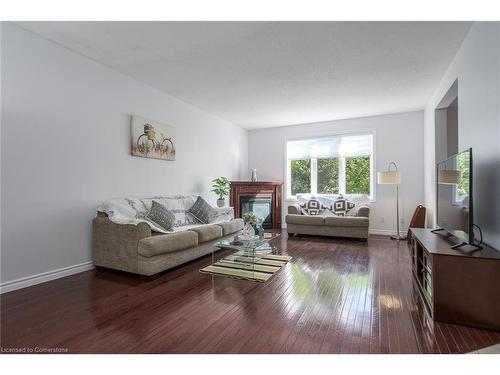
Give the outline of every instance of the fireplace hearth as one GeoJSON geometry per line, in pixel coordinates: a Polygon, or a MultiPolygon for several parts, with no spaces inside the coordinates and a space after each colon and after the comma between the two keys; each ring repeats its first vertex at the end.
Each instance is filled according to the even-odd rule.
{"type": "Polygon", "coordinates": [[[262,224],[263,228],[272,228],[272,197],[259,197],[241,196],[240,198],[241,216],[248,212],[252,212],[259,218],[263,220],[262,224]]]}

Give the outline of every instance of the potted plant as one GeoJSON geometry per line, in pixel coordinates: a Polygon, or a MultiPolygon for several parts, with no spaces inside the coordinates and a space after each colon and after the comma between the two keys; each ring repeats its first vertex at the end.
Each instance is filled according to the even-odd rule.
{"type": "Polygon", "coordinates": [[[245,224],[249,224],[252,225],[256,224],[257,220],[257,219],[256,215],[252,212],[247,212],[242,215],[242,218],[245,224]]]}
{"type": "Polygon", "coordinates": [[[245,224],[243,232],[248,237],[252,237],[258,234],[256,230],[257,217],[256,216],[253,212],[247,212],[242,215],[242,218],[245,224]]]}
{"type": "Polygon", "coordinates": [[[213,192],[218,196],[217,205],[219,207],[224,207],[225,203],[225,199],[224,199],[229,193],[229,184],[230,184],[229,180],[225,177],[220,177],[213,180],[212,191],[213,192]]]}

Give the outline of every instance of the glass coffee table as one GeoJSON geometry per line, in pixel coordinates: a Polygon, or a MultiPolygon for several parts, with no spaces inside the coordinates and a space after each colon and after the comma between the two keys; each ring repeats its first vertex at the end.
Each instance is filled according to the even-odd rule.
{"type": "Polygon", "coordinates": [[[290,260],[290,257],[278,255],[279,249],[269,242],[281,235],[278,233],[266,233],[264,239],[255,241],[247,245],[241,243],[235,242],[235,239],[225,240],[216,243],[212,252],[212,264],[200,271],[217,275],[256,281],[266,281],[276,272],[290,260]],[[217,253],[222,249],[233,250],[229,255],[225,251],[219,258],[217,253]]]}

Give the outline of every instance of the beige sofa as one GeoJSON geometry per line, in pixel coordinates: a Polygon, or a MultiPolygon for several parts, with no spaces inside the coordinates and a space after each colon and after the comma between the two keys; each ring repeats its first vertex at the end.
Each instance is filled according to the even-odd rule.
{"type": "Polygon", "coordinates": [[[297,204],[288,205],[288,213],[285,218],[288,235],[299,234],[329,236],[357,238],[363,240],[368,239],[369,215],[369,206],[362,206],[358,208],[355,216],[324,216],[320,215],[316,216],[303,215],[300,206],[297,204]]]}
{"type": "Polygon", "coordinates": [[[96,268],[106,268],[124,271],[154,278],[158,273],[211,253],[217,241],[227,238],[231,238],[243,228],[243,219],[233,219],[229,221],[213,224],[201,224],[197,226],[191,226],[185,230],[164,234],[152,231],[150,226],[144,222],[136,224],[119,224],[112,222],[104,212],[98,212],[93,221],[93,258],[96,268]]]}

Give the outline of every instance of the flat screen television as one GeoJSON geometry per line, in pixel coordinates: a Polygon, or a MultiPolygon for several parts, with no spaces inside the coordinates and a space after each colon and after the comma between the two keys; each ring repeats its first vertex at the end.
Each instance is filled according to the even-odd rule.
{"type": "Polygon", "coordinates": [[[449,234],[459,239],[461,243],[453,247],[457,248],[467,245],[471,245],[474,249],[481,248],[475,244],[473,229],[473,174],[472,149],[469,148],[437,164],[437,223],[438,229],[434,231],[444,230],[449,234]]]}

